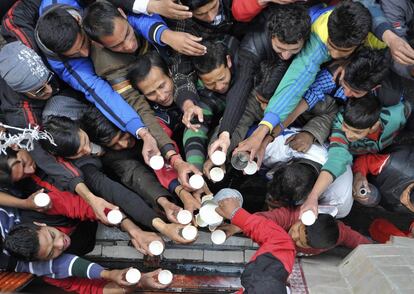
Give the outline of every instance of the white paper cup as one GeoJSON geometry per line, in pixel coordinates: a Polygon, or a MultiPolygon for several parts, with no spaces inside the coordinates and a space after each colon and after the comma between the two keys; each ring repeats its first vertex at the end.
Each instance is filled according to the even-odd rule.
{"type": "Polygon", "coordinates": [[[248,175],[252,175],[256,173],[258,169],[257,163],[254,161],[249,161],[247,165],[244,169],[245,174],[248,175]]]}
{"type": "Polygon", "coordinates": [[[126,281],[132,284],[134,284],[138,283],[141,277],[141,274],[139,270],[135,268],[130,268],[127,272],[125,277],[126,281]]]}
{"type": "Polygon", "coordinates": [[[162,169],[164,165],[164,161],[163,157],[159,155],[156,155],[151,157],[149,163],[150,163],[150,167],[154,170],[158,170],[162,169]]]}
{"type": "Polygon", "coordinates": [[[225,174],[224,173],[223,169],[219,167],[215,167],[211,169],[209,173],[210,175],[211,180],[215,182],[221,182],[219,181],[223,180],[225,174]]]}
{"type": "Polygon", "coordinates": [[[219,150],[214,152],[213,153],[211,156],[211,160],[214,165],[219,166],[225,163],[226,159],[226,154],[222,151],[219,150]]]}
{"type": "Polygon", "coordinates": [[[48,194],[44,193],[38,193],[34,198],[34,202],[37,207],[42,208],[46,207],[50,204],[51,200],[48,194]]]}
{"type": "Polygon", "coordinates": [[[122,219],[122,215],[121,211],[117,209],[114,209],[110,211],[109,212],[107,215],[108,220],[111,224],[116,225],[120,223],[121,223],[122,219]]]}
{"type": "Polygon", "coordinates": [[[226,233],[222,230],[218,229],[220,230],[216,230],[211,233],[211,239],[214,244],[218,245],[223,244],[226,240],[226,233]]]}
{"type": "Polygon", "coordinates": [[[202,206],[199,211],[200,217],[201,217],[203,221],[209,225],[219,224],[223,221],[223,217],[218,214],[215,209],[218,207],[217,203],[211,200],[206,200],[208,201],[203,202],[202,206]]]}
{"type": "Polygon", "coordinates": [[[189,224],[192,220],[193,216],[191,212],[187,210],[180,210],[177,215],[177,219],[179,223],[185,225],[189,224]]]}
{"type": "Polygon", "coordinates": [[[184,239],[189,240],[194,240],[196,237],[198,232],[197,228],[191,225],[184,227],[181,231],[181,235],[184,239]]]}
{"type": "Polygon", "coordinates": [[[309,226],[313,224],[316,220],[316,216],[315,215],[311,210],[308,210],[304,212],[301,217],[301,220],[303,224],[309,226]]]}
{"type": "Polygon", "coordinates": [[[164,284],[162,285],[167,285],[171,283],[173,279],[173,274],[168,270],[161,270],[158,275],[158,279],[159,283],[164,284]]]}
{"type": "Polygon", "coordinates": [[[201,214],[197,214],[195,217],[196,223],[199,227],[207,227],[208,225],[207,223],[203,221],[200,215],[201,214]]]}
{"type": "Polygon", "coordinates": [[[161,255],[164,250],[164,246],[163,243],[157,240],[153,240],[149,245],[149,250],[151,253],[152,254],[156,256],[161,255]]]}
{"type": "Polygon", "coordinates": [[[204,185],[204,180],[202,176],[197,174],[193,174],[189,179],[189,183],[192,188],[197,190],[198,189],[202,188],[204,185]]]}

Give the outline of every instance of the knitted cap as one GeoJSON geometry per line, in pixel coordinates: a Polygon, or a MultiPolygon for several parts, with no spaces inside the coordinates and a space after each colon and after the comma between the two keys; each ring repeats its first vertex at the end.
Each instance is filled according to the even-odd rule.
{"type": "Polygon", "coordinates": [[[36,90],[38,89],[46,83],[48,77],[49,71],[37,53],[23,44],[19,40],[8,44],[0,49],[0,75],[13,90],[17,92],[26,92],[36,90]]]}

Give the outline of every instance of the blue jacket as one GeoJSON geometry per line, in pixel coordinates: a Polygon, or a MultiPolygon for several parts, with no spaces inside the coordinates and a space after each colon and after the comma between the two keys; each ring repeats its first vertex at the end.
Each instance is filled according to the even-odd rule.
{"type": "MultiPolygon", "coordinates": [[[[110,121],[123,131],[127,131],[135,136],[137,131],[144,126],[140,117],[134,109],[116,92],[112,88],[109,83],[96,75],[92,62],[89,58],[64,58],[55,55],[42,45],[37,38],[38,45],[45,54],[51,67],[56,74],[73,88],[85,94],[86,99],[93,103],[110,121]]],[[[161,40],[161,35],[164,30],[168,29],[161,17],[157,15],[150,16],[129,14],[128,21],[137,33],[141,35],[152,43],[164,46],[161,40]]],[[[76,0],[43,0],[39,10],[40,16],[50,8],[48,7],[54,4],[59,4],[73,7],[82,14],[83,9],[76,0]]]]}

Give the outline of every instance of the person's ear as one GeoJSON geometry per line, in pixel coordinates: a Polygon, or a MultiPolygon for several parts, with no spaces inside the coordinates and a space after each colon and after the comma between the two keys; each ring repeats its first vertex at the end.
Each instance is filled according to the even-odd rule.
{"type": "Polygon", "coordinates": [[[226,56],[227,63],[227,67],[229,68],[233,67],[232,66],[231,56],[229,55],[226,56]]]}
{"type": "Polygon", "coordinates": [[[45,227],[48,226],[44,223],[41,223],[34,221],[33,220],[33,224],[34,224],[41,227],[45,227]]]}
{"type": "Polygon", "coordinates": [[[377,131],[380,126],[380,121],[378,120],[370,129],[369,133],[373,133],[377,131]]]}
{"type": "Polygon", "coordinates": [[[124,11],[120,8],[118,8],[119,13],[121,14],[123,18],[127,19],[127,17],[124,11]]]}

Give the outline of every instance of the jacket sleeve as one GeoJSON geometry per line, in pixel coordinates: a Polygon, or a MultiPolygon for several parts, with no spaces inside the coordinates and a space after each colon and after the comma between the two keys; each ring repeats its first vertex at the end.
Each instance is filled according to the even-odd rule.
{"type": "Polygon", "coordinates": [[[49,63],[53,69],[59,76],[63,80],[76,90],[81,91],[90,102],[94,103],[97,108],[113,123],[123,131],[127,131],[137,137],[137,131],[144,126],[141,119],[134,109],[117,93],[113,90],[109,84],[101,78],[96,75],[91,61],[86,58],[76,58],[78,59],[66,60],[64,61],[48,59],[49,63]]]}
{"type": "Polygon", "coordinates": [[[278,124],[286,119],[287,117],[294,109],[299,102],[305,92],[314,81],[322,63],[327,62],[330,58],[326,46],[315,33],[311,33],[310,38],[300,53],[296,56],[270,100],[263,119],[260,124],[268,126],[271,130],[278,124]]]}
{"type": "Polygon", "coordinates": [[[398,35],[405,38],[409,29],[406,17],[408,8],[407,5],[409,1],[405,0],[380,0],[379,2],[385,16],[390,23],[393,27],[393,31],[398,35]]]}
{"type": "Polygon", "coordinates": [[[263,10],[264,7],[260,6],[257,0],[233,0],[232,7],[232,12],[235,19],[241,22],[248,22],[250,21],[263,10]]]}
{"type": "Polygon", "coordinates": [[[291,226],[299,220],[299,214],[298,209],[293,209],[285,207],[280,207],[282,208],[277,208],[270,211],[257,212],[255,215],[263,216],[267,219],[271,220],[287,231],[289,230],[291,226]]]}
{"type": "Polygon", "coordinates": [[[232,223],[242,229],[244,234],[249,237],[255,242],[259,244],[260,248],[256,252],[252,259],[264,253],[270,253],[281,261],[288,273],[292,272],[296,251],[291,238],[284,229],[280,227],[277,223],[258,215],[252,215],[245,210],[240,208],[236,213],[232,220],[232,223]]]}
{"type": "Polygon", "coordinates": [[[111,151],[104,155],[103,161],[105,166],[110,168],[119,178],[120,182],[143,197],[146,201],[151,203],[155,208],[157,205],[156,199],[162,196],[168,197],[171,196],[169,192],[163,188],[155,176],[153,172],[148,170],[141,162],[126,155],[124,152],[111,151]]]}
{"type": "Polygon", "coordinates": [[[338,111],[338,107],[334,99],[328,96],[324,101],[317,103],[315,108],[309,112],[309,115],[313,117],[305,124],[302,130],[308,132],[313,135],[313,136],[320,145],[323,145],[328,138],[331,132],[332,124],[338,111]]]}
{"type": "Polygon", "coordinates": [[[383,10],[382,10],[380,5],[374,0],[355,0],[355,2],[359,2],[366,7],[369,11],[372,17],[372,30],[378,39],[382,40],[382,36],[385,31],[388,30],[392,30],[392,26],[385,16],[383,10]]]}
{"type": "Polygon", "coordinates": [[[236,71],[235,81],[229,90],[226,96],[226,105],[222,120],[220,125],[219,134],[226,131],[232,134],[238,123],[246,107],[246,103],[250,92],[253,87],[253,77],[260,61],[260,57],[246,50],[241,49],[239,53],[239,60],[236,71]]]}
{"type": "Polygon", "coordinates": [[[34,33],[34,29],[38,18],[38,12],[41,0],[19,0],[12,6],[4,17],[2,23],[0,30],[1,34],[7,39],[11,38],[19,40],[28,47],[31,48],[37,52],[40,52],[35,41],[34,33]]]}
{"type": "Polygon", "coordinates": [[[96,167],[92,164],[87,164],[81,167],[85,175],[85,180],[92,191],[109,202],[117,206],[135,222],[143,225],[149,228],[153,229],[152,224],[152,220],[158,216],[153,209],[149,207],[140,195],[131,191],[121,184],[109,178],[96,167]]]}
{"type": "Polygon", "coordinates": [[[109,283],[108,281],[101,279],[90,280],[83,278],[76,278],[74,277],[62,279],[54,279],[46,277],[42,279],[47,283],[62,289],[66,292],[76,293],[83,294],[103,294],[103,290],[105,285],[109,283]]]}
{"type": "Polygon", "coordinates": [[[353,157],[349,150],[349,142],[341,128],[343,119],[342,114],[338,113],[336,117],[333,125],[332,132],[330,139],[330,144],[328,152],[328,158],[327,162],[323,165],[322,170],[329,172],[333,176],[334,180],[345,172],[347,165],[352,165],[353,157]]]}
{"type": "Polygon", "coordinates": [[[366,155],[361,155],[356,158],[353,165],[353,171],[354,173],[358,173],[358,172],[365,176],[369,174],[376,175],[380,174],[383,168],[389,160],[390,156],[389,154],[364,154],[366,155]]]}
{"type": "Polygon", "coordinates": [[[363,244],[372,244],[372,242],[364,236],[343,223],[342,221],[338,221],[339,232],[339,236],[338,241],[336,245],[343,246],[352,249],[356,248],[358,245],[363,244]]]}
{"type": "Polygon", "coordinates": [[[303,98],[307,103],[309,107],[309,110],[313,108],[318,102],[325,100],[325,94],[329,94],[336,88],[336,84],[333,80],[333,77],[327,69],[322,69],[317,75],[315,80],[310,86],[308,90],[304,93],[303,98]]]}
{"type": "Polygon", "coordinates": [[[128,14],[128,21],[137,33],[141,35],[147,40],[162,46],[166,45],[161,41],[161,35],[168,27],[160,16],[156,14],[150,16],[142,14],[128,14]]]}
{"type": "Polygon", "coordinates": [[[54,259],[48,261],[44,261],[26,262],[18,261],[15,271],[18,272],[29,272],[38,276],[46,276],[59,279],[73,276],[76,277],[94,279],[99,279],[104,268],[97,264],[84,259],[78,256],[73,255],[65,253],[54,259]]]}

